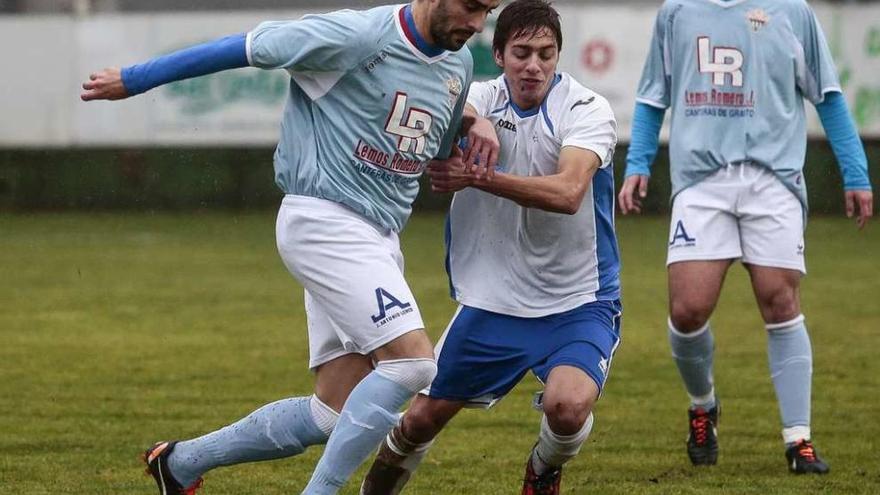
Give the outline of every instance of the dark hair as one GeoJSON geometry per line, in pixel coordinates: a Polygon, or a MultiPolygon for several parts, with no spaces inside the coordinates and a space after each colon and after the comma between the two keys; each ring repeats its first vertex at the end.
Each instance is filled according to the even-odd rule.
{"type": "Polygon", "coordinates": [[[532,37],[540,33],[542,29],[547,29],[556,36],[557,49],[561,50],[562,44],[562,34],[558,12],[546,0],[515,0],[504,8],[499,15],[495,27],[493,42],[493,50],[502,53],[508,41],[512,38],[523,36],[532,37]]]}

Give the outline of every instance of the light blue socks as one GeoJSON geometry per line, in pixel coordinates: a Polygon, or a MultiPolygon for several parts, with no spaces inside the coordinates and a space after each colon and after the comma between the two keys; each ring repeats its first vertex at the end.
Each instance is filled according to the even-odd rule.
{"type": "Polygon", "coordinates": [[[383,361],[353,389],[341,412],[340,417],[309,483],[302,493],[309,495],[335,494],[359,466],[375,451],[379,444],[398,422],[398,410],[420,390],[429,385],[437,370],[435,362],[429,359],[404,359],[393,361],[383,361]]]}
{"type": "Polygon", "coordinates": [[[714,340],[708,321],[702,328],[694,332],[686,334],[678,331],[669,319],[668,324],[668,335],[673,357],[691,400],[692,407],[699,407],[708,411],[716,406],[713,375],[714,340]]]}
{"type": "Polygon", "coordinates": [[[237,422],[196,439],[177,443],[169,456],[168,465],[174,477],[185,487],[191,485],[208,470],[218,467],[246,462],[268,460],[292,456],[302,453],[307,446],[325,443],[336,422],[336,413],[314,396],[283,399],[263,406],[237,422]]]}
{"type": "Polygon", "coordinates": [[[811,344],[804,322],[803,314],[789,321],[766,325],[768,333],[768,353],[771,376],[777,396],[783,427],[783,439],[787,445],[802,439],[810,439],[810,419],[812,360],[811,344]]]}

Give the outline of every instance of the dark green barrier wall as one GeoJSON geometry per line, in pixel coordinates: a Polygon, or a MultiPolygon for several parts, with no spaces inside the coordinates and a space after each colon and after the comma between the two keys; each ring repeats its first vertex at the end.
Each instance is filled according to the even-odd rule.
{"type": "MultiPolygon", "coordinates": [[[[25,150],[0,150],[0,211],[20,211],[78,209],[163,209],[174,210],[208,208],[271,208],[277,205],[281,194],[274,185],[272,167],[272,149],[222,149],[72,150],[39,151],[25,150]]],[[[806,174],[812,213],[840,213],[843,205],[839,173],[827,142],[817,141],[809,144],[806,174]]],[[[647,205],[647,211],[663,212],[667,210],[669,192],[667,154],[665,149],[659,153],[647,205]]],[[[424,188],[415,208],[445,208],[449,197],[434,195],[424,188]]],[[[872,169],[872,181],[879,184],[880,142],[873,142],[866,145],[872,169]]],[[[615,159],[619,186],[626,149],[621,145],[615,159]]]]}

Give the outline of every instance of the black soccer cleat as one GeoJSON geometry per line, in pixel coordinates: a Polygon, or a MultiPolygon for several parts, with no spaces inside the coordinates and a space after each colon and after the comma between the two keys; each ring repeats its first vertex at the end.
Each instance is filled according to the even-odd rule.
{"type": "Polygon", "coordinates": [[[708,411],[699,407],[688,409],[689,421],[689,434],[687,440],[687,453],[693,465],[716,465],[718,456],[718,450],[717,427],[720,407],[717,405],[708,411]]]}
{"type": "Polygon", "coordinates": [[[184,487],[173,477],[167,464],[167,458],[175,446],[176,442],[158,442],[144,452],[142,459],[146,465],[145,474],[152,476],[156,482],[159,489],[159,495],[193,495],[202,485],[203,480],[200,478],[189,487],[184,487]]]}
{"type": "Polygon", "coordinates": [[[787,447],[785,454],[788,464],[789,471],[796,474],[806,474],[810,473],[821,474],[827,474],[831,468],[821,459],[811,441],[803,439],[787,447]]]}

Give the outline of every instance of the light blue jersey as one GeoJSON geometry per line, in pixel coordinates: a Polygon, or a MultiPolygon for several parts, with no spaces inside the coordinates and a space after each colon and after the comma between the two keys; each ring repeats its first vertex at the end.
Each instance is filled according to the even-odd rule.
{"type": "Polygon", "coordinates": [[[806,205],[806,187],[802,175],[806,146],[805,98],[815,104],[822,102],[826,93],[841,91],[827,43],[813,12],[804,0],[666,0],[657,16],[652,43],[637,94],[637,101],[659,108],[671,108],[670,159],[673,195],[710,175],[716,170],[729,164],[750,162],[769,168],[806,205]]]}
{"type": "Polygon", "coordinates": [[[315,197],[341,203],[383,227],[400,232],[406,221],[419,188],[418,180],[429,159],[447,156],[459,127],[466,94],[472,78],[472,58],[466,46],[457,52],[442,51],[426,44],[415,29],[409,6],[397,5],[358,11],[345,10],[323,15],[310,15],[294,22],[264,22],[246,36],[248,63],[259,68],[284,68],[291,74],[292,82],[282,124],[281,137],[274,157],[276,182],[285,193],[315,197]]]}

